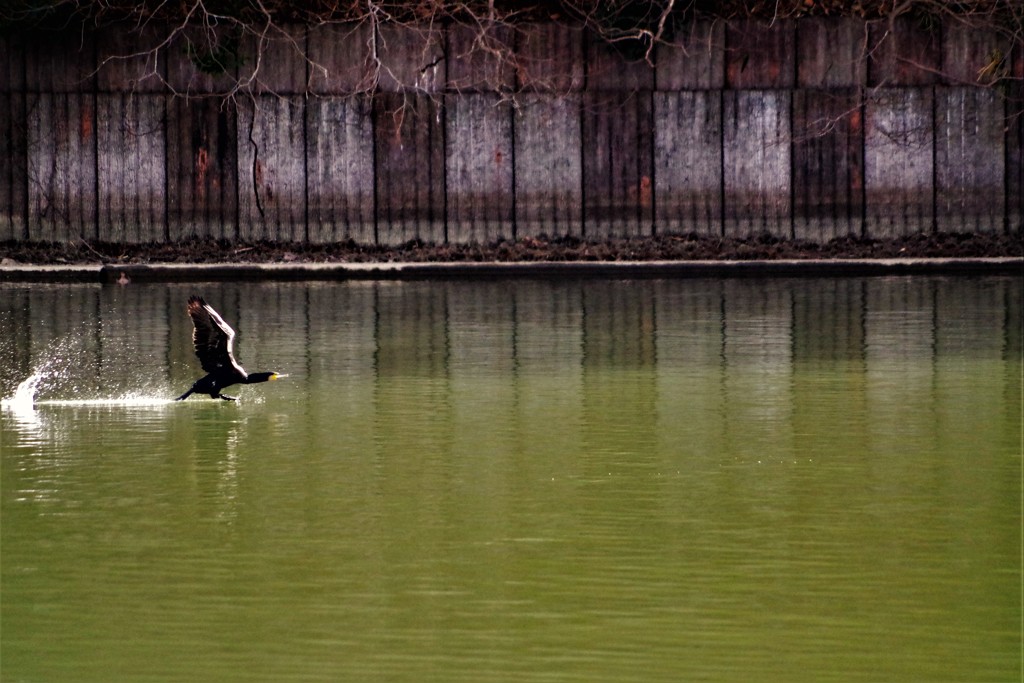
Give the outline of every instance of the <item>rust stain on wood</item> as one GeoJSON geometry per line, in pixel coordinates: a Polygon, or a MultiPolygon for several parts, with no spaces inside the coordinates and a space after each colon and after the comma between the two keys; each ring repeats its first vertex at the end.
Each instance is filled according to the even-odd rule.
{"type": "Polygon", "coordinates": [[[43,239],[101,235],[134,239],[195,234],[246,238],[330,240],[352,236],[366,242],[489,240],[512,228],[519,237],[540,233],[606,236],[673,230],[725,235],[761,231],[825,239],[850,232],[881,235],[972,222],[981,229],[1011,229],[1020,223],[1022,124],[1004,118],[1022,100],[1020,83],[1011,82],[1005,101],[991,89],[970,87],[997,47],[1018,80],[1024,72],[1024,51],[956,24],[929,30],[903,18],[891,25],[842,20],[705,23],[661,46],[655,65],[633,64],[587,42],[576,28],[540,25],[524,27],[511,46],[519,78],[514,83],[511,63],[494,66],[460,27],[410,36],[388,28],[389,53],[383,63],[400,76],[380,88],[364,83],[368,31],[311,31],[308,43],[326,71],[310,78],[294,59],[290,41],[269,46],[284,59],[264,82],[296,97],[263,96],[224,108],[213,100],[173,98],[154,86],[140,95],[118,91],[132,82],[123,68],[97,82],[35,73],[55,65],[66,71],[72,55],[93,54],[50,46],[28,54],[16,80],[0,84],[0,128],[14,136],[13,191],[0,190],[0,217],[25,215],[29,234],[43,239]]]}
{"type": "Polygon", "coordinates": [[[651,207],[653,203],[652,198],[652,187],[651,178],[646,175],[641,177],[639,185],[639,202],[642,207],[651,207]]]}
{"type": "Polygon", "coordinates": [[[91,137],[94,127],[94,117],[91,109],[88,105],[83,107],[80,116],[79,127],[80,139],[85,140],[91,137]]]}
{"type": "Polygon", "coordinates": [[[205,198],[205,183],[207,174],[209,167],[209,159],[208,152],[205,147],[200,147],[197,154],[196,163],[196,185],[195,189],[198,197],[205,198]]]}

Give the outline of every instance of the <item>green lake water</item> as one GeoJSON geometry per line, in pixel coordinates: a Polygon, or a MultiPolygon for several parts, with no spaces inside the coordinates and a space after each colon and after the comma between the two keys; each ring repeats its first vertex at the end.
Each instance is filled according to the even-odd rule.
{"type": "Polygon", "coordinates": [[[0,287],[0,530],[0,681],[16,682],[371,681],[1021,681],[1022,669],[1022,281],[1020,277],[855,279],[398,282],[0,287]],[[184,302],[200,293],[237,329],[236,354],[247,369],[289,372],[282,381],[233,389],[237,404],[197,397],[168,403],[200,376],[184,302]],[[37,405],[9,400],[31,378],[37,405]]]}

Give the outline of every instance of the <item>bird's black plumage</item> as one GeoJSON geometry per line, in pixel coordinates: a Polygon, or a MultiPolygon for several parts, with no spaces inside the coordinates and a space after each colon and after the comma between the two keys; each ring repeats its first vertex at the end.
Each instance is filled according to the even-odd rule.
{"type": "Polygon", "coordinates": [[[187,309],[194,326],[193,341],[196,354],[206,375],[195,382],[189,390],[175,400],[183,400],[194,393],[207,394],[214,398],[234,400],[234,398],[220,393],[222,389],[235,384],[252,384],[276,379],[282,375],[272,372],[247,373],[235,359],[233,353],[233,344],[235,332],[211,306],[198,296],[191,296],[188,301],[187,309]]]}

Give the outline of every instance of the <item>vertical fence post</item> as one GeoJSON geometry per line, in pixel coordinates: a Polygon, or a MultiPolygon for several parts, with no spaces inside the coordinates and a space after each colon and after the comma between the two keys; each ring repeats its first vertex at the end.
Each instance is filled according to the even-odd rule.
{"type": "Polygon", "coordinates": [[[168,88],[172,94],[168,107],[167,142],[167,207],[168,235],[173,242],[196,237],[233,240],[238,238],[239,163],[238,158],[239,112],[233,101],[222,101],[222,95],[234,89],[238,73],[236,64],[206,65],[207,72],[198,67],[202,61],[197,55],[208,49],[203,36],[185,32],[166,50],[168,88]]]}
{"type": "Polygon", "coordinates": [[[529,24],[521,30],[516,49],[518,91],[513,131],[514,145],[514,173],[515,219],[518,236],[582,236],[583,230],[580,93],[583,83],[583,35],[581,30],[556,24],[529,24]]]}
{"type": "Polygon", "coordinates": [[[683,28],[665,44],[658,47],[654,101],[654,178],[655,228],[657,232],[720,235],[722,211],[722,107],[721,89],[724,85],[725,27],[722,22],[696,22],[683,28]]]}
{"type": "Polygon", "coordinates": [[[1006,144],[1006,205],[1007,209],[1006,226],[1009,231],[1024,231],[1024,46],[1019,43],[1014,48],[1011,59],[1013,79],[1008,88],[1009,95],[1006,102],[1006,119],[1007,123],[1006,144]]]}
{"type": "Polygon", "coordinates": [[[513,51],[512,36],[507,27],[497,26],[478,27],[455,24],[447,30],[448,75],[445,99],[445,157],[446,219],[449,241],[456,243],[485,243],[513,237],[514,199],[512,107],[505,97],[512,91],[514,75],[509,61],[499,55],[513,51]]]}
{"type": "Polygon", "coordinates": [[[373,101],[374,152],[376,161],[376,219],[378,243],[395,245],[414,240],[436,243],[446,242],[445,204],[444,114],[441,91],[445,81],[446,65],[443,30],[435,26],[420,25],[411,27],[380,26],[377,39],[381,68],[380,89],[373,101]]]}
{"type": "Polygon", "coordinates": [[[795,75],[795,34],[793,21],[778,21],[768,25],[750,21],[729,23],[726,32],[726,88],[723,104],[723,234],[734,237],[765,233],[785,239],[792,235],[792,91],[795,75]]]}
{"type": "Polygon", "coordinates": [[[924,28],[904,16],[892,22],[880,22],[870,25],[869,38],[872,53],[868,63],[868,84],[870,88],[865,103],[865,171],[866,233],[873,237],[891,237],[934,230],[935,204],[934,129],[934,85],[939,64],[939,36],[937,30],[924,28]]]}
{"type": "Polygon", "coordinates": [[[0,161],[0,220],[0,240],[22,240],[27,238],[27,196],[28,192],[27,155],[27,139],[25,103],[25,37],[8,32],[0,35],[0,161]]]}
{"type": "Polygon", "coordinates": [[[350,240],[362,244],[372,244],[375,240],[374,178],[375,174],[372,104],[367,91],[372,88],[372,53],[373,28],[368,22],[355,25],[324,25],[310,28],[308,43],[311,97],[306,100],[306,193],[308,200],[308,231],[310,242],[323,243],[350,240]]]}
{"type": "Polygon", "coordinates": [[[1024,85],[1024,48],[999,34],[947,17],[940,30],[900,16],[893,22],[838,19],[683,24],[651,53],[643,41],[586,40],[584,28],[550,24],[324,26],[274,29],[249,43],[216,74],[202,58],[206,39],[183,29],[164,44],[155,29],[110,27],[71,44],[55,32],[0,38],[0,224],[0,239],[150,241],[207,237],[256,240],[399,244],[411,240],[466,243],[540,234],[616,238],[672,231],[743,237],[762,232],[823,242],[848,233],[887,238],[921,231],[1019,230],[1024,212],[1024,85]]]}
{"type": "Polygon", "coordinates": [[[161,242],[167,238],[166,185],[166,97],[162,92],[166,75],[163,63],[147,48],[158,41],[151,28],[136,30],[131,26],[115,25],[102,29],[98,35],[97,112],[97,154],[98,230],[100,240],[118,243],[161,242]]]}
{"type": "Polygon", "coordinates": [[[28,208],[28,236],[31,240],[65,242],[97,238],[96,96],[95,89],[95,44],[91,35],[70,45],[60,34],[41,33],[26,45],[26,101],[28,208]]]}
{"type": "Polygon", "coordinates": [[[582,168],[584,195],[584,227],[587,237],[596,239],[650,235],[653,231],[653,186],[654,166],[653,101],[654,71],[644,58],[641,46],[627,42],[612,46],[592,39],[586,43],[586,86],[583,94],[582,127],[582,168]]]}
{"type": "Polygon", "coordinates": [[[238,109],[239,234],[243,239],[299,242],[307,240],[306,206],[305,115],[306,59],[305,28],[283,28],[252,39],[255,44],[248,46],[253,59],[239,75],[249,81],[250,94],[241,99],[238,109]]]}
{"type": "Polygon", "coordinates": [[[815,18],[802,20],[797,26],[797,87],[794,92],[793,115],[793,204],[794,237],[821,243],[833,238],[851,234],[860,235],[863,230],[864,139],[861,99],[866,81],[866,56],[862,54],[863,23],[852,19],[815,18]]]}

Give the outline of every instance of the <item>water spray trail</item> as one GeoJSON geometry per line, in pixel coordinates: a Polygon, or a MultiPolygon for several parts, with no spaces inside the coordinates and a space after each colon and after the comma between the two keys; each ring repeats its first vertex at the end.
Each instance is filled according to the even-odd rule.
{"type": "MultiPolygon", "coordinates": [[[[18,385],[13,395],[0,400],[0,407],[24,414],[30,413],[40,406],[113,406],[148,407],[168,404],[173,402],[163,387],[140,385],[136,377],[127,383],[134,385],[104,396],[101,388],[94,380],[95,371],[91,368],[96,363],[83,343],[81,335],[67,334],[51,341],[43,350],[27,378],[18,385]]],[[[132,358],[131,348],[117,348],[127,357],[132,358]]]]}
{"type": "Polygon", "coordinates": [[[41,359],[33,368],[28,378],[21,382],[16,389],[13,396],[0,401],[0,406],[21,410],[31,410],[36,401],[36,396],[47,385],[49,380],[67,377],[71,368],[79,361],[83,350],[78,335],[65,335],[51,341],[43,351],[41,359]]]}
{"type": "Polygon", "coordinates": [[[0,401],[0,405],[17,410],[26,409],[31,409],[34,402],[35,395],[45,375],[37,372],[31,375],[19,384],[12,397],[0,401]]]}

